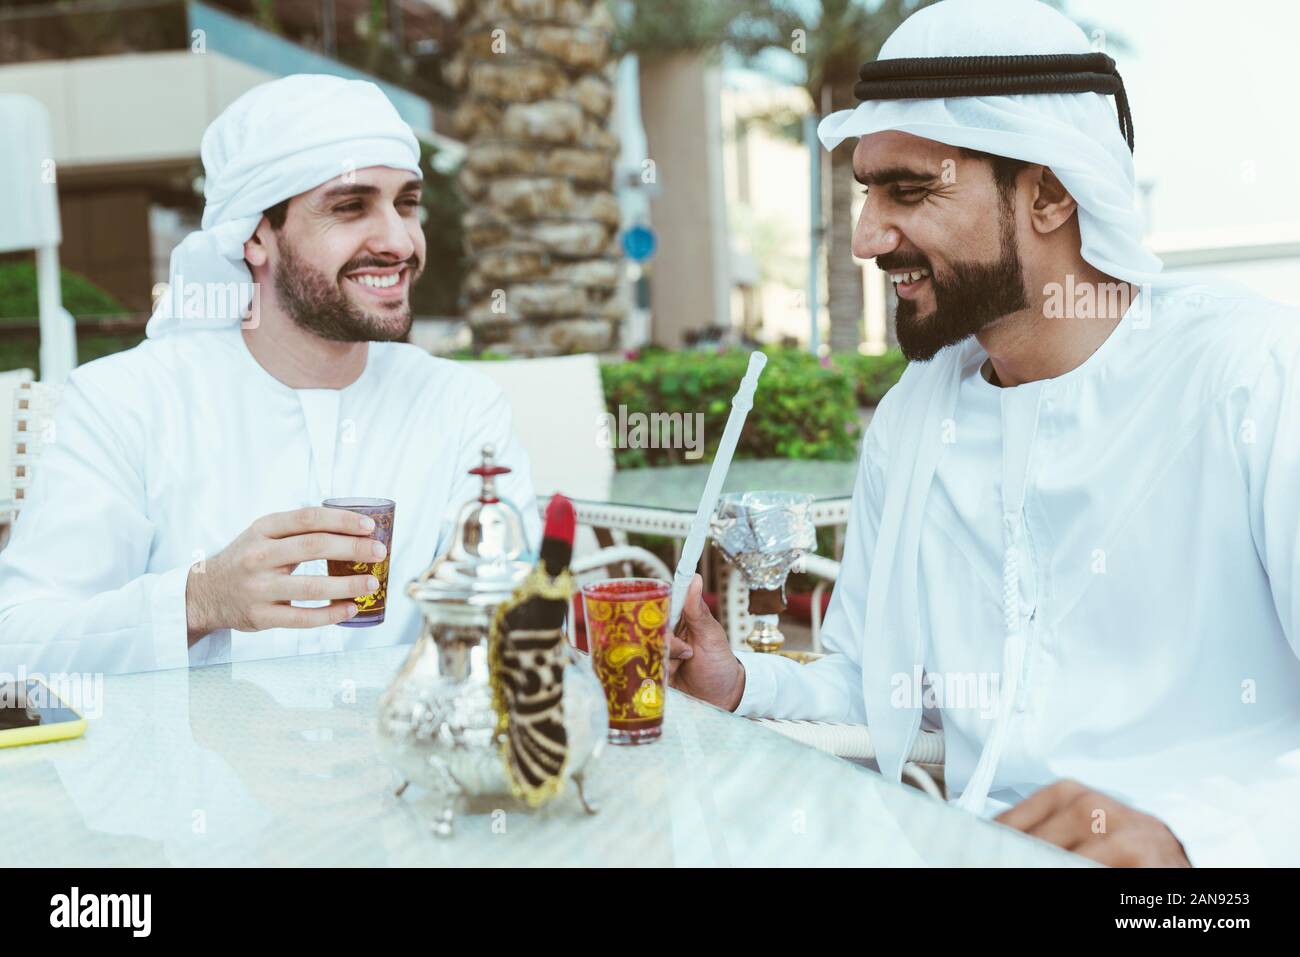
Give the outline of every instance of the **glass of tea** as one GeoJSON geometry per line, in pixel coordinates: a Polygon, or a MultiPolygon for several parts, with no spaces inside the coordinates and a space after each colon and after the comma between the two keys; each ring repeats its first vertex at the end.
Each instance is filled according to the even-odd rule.
{"type": "Polygon", "coordinates": [[[604,690],[609,714],[609,742],[616,744],[637,745],[658,739],[662,732],[667,672],[666,661],[667,627],[671,586],[665,580],[642,578],[617,578],[587,584],[582,589],[588,647],[594,671],[604,690]]]}
{"type": "Polygon", "coordinates": [[[327,499],[321,504],[325,507],[342,509],[368,516],[374,520],[375,527],[370,537],[383,543],[388,551],[383,559],[366,561],[328,560],[328,575],[335,576],[372,575],[378,580],[378,588],[370,594],[357,596],[354,600],[358,607],[358,614],[338,623],[345,627],[366,627],[380,624],[384,621],[387,595],[395,505],[395,501],[379,498],[347,497],[327,499]]]}

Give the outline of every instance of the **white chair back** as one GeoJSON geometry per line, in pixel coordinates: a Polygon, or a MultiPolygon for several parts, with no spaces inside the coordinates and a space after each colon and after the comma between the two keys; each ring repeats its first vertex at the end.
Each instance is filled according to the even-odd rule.
{"type": "Polygon", "coordinates": [[[473,362],[473,367],[489,376],[504,392],[512,408],[514,429],[529,456],[534,487],[542,505],[556,491],[575,498],[597,498],[607,495],[609,482],[615,471],[613,447],[602,447],[600,423],[606,410],[598,360],[594,355],[578,355],[561,357],[473,362]]]}
{"type": "Polygon", "coordinates": [[[33,479],[34,469],[44,448],[55,441],[54,417],[63,392],[63,386],[39,382],[21,383],[14,393],[13,414],[12,453],[13,498],[10,521],[16,522],[33,479]]]}

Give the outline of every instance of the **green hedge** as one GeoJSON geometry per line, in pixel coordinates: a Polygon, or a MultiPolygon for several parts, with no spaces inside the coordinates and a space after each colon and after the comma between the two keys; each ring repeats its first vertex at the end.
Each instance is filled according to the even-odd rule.
{"type": "Polygon", "coordinates": [[[884,395],[900,378],[908,362],[896,347],[881,355],[863,355],[855,353],[836,353],[833,360],[854,379],[857,401],[860,406],[876,406],[884,395]]]}
{"type": "MultiPolygon", "coordinates": [[[[842,369],[796,349],[766,349],[769,361],[736,451],[736,458],[780,458],[851,461],[855,456],[859,424],[854,382],[842,369]]],[[[724,429],[735,391],[747,368],[749,352],[741,350],[718,353],[696,352],[667,352],[655,350],[623,362],[601,366],[607,410],[616,417],[622,405],[628,413],[703,413],[704,461],[711,461],[724,429]]],[[[685,463],[685,449],[619,448],[615,452],[618,469],[685,463]]]]}
{"type": "MultiPolygon", "coordinates": [[[[31,256],[0,261],[0,326],[37,323],[39,317],[35,265],[31,256]]],[[[124,315],[128,312],[117,299],[77,273],[62,269],[60,281],[63,305],[75,318],[124,315]]],[[[12,338],[0,337],[0,372],[24,367],[39,371],[39,333],[12,338]]],[[[78,362],[82,363],[132,347],[144,337],[140,334],[84,333],[78,335],[78,362]]]]}
{"type": "MultiPolygon", "coordinates": [[[[0,322],[36,322],[39,316],[36,271],[33,258],[0,261],[0,322]]],[[[63,305],[74,317],[114,316],[126,313],[125,307],[115,298],[78,274],[65,269],[61,273],[61,288],[63,305]]]]}

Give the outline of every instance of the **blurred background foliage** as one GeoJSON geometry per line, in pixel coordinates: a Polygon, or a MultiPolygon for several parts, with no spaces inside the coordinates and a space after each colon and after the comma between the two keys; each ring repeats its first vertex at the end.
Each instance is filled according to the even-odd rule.
{"type": "MultiPolygon", "coordinates": [[[[12,324],[19,321],[34,322],[38,314],[38,306],[34,255],[22,254],[0,262],[0,321],[12,324]]],[[[124,314],[128,311],[113,297],[77,273],[64,269],[61,273],[61,289],[64,307],[76,317],[116,316],[124,314]]]]}
{"type": "Polygon", "coordinates": [[[833,362],[851,378],[855,388],[857,404],[861,407],[873,407],[879,403],[889,389],[899,380],[907,363],[901,352],[896,347],[880,355],[864,355],[856,353],[834,353],[833,362]]]}
{"type": "MultiPolygon", "coordinates": [[[[39,368],[39,328],[35,262],[33,254],[18,254],[0,260],[0,369],[39,368]]],[[[118,300],[75,272],[63,268],[61,272],[61,289],[64,308],[86,326],[78,329],[78,360],[82,363],[132,347],[144,338],[142,332],[105,330],[99,324],[105,321],[131,320],[129,313],[118,300]]]]}
{"type": "MultiPolygon", "coordinates": [[[[798,349],[771,347],[764,350],[770,359],[735,455],[741,459],[786,458],[812,460],[853,461],[861,431],[860,405],[873,406],[902,373],[906,361],[895,351],[879,356],[853,355],[822,360],[798,349]]],[[[736,349],[719,353],[648,351],[626,361],[601,366],[607,410],[618,417],[620,405],[631,413],[704,413],[705,461],[711,460],[730,411],[730,402],[748,364],[748,351],[736,349]]],[[[616,465],[620,469],[685,463],[684,450],[678,449],[616,449],[616,465]]]]}
{"type": "MultiPolygon", "coordinates": [[[[800,350],[766,349],[769,360],[760,389],[736,450],[736,458],[777,458],[851,460],[855,454],[859,430],[854,384],[838,367],[823,365],[817,358],[800,350]]],[[[724,430],[735,391],[747,368],[749,352],[737,349],[720,353],[648,351],[631,360],[601,367],[607,410],[618,416],[620,405],[629,413],[703,413],[703,431],[706,441],[704,460],[711,460],[724,430]]],[[[620,469],[657,465],[684,464],[685,449],[616,449],[616,464],[620,469]]]]}

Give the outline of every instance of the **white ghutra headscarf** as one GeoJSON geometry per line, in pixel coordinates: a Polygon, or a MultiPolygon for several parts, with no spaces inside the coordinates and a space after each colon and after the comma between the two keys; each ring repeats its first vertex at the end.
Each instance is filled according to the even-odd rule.
{"type": "MultiPolygon", "coordinates": [[[[893,129],[938,142],[1049,166],[1077,202],[1083,258],[1105,274],[1140,284],[1155,281],[1163,264],[1142,245],[1143,220],[1137,207],[1133,160],[1110,100],[1099,92],[950,97],[931,99],[867,100],[854,109],[834,112],[820,122],[817,135],[828,150],[845,139],[893,129]]],[[[944,0],[909,17],[884,43],[877,61],[909,58],[1093,53],[1089,39],[1075,23],[1040,0],[944,0]]]]}
{"type": "Polygon", "coordinates": [[[252,236],[266,208],[367,167],[383,166],[421,174],[419,142],[384,94],[374,83],[323,75],[300,74],[261,84],[238,98],[206,129],[200,150],[205,173],[203,227],[187,236],[170,255],[170,290],[159,298],[145,330],[151,339],[186,329],[219,327],[239,323],[252,299],[252,277],[244,261],[243,244],[252,236]]]}

